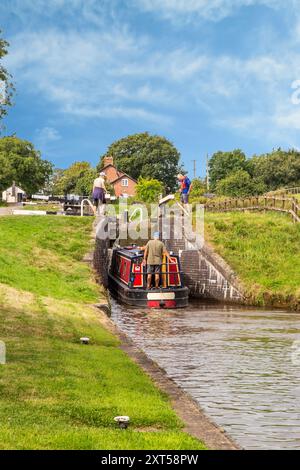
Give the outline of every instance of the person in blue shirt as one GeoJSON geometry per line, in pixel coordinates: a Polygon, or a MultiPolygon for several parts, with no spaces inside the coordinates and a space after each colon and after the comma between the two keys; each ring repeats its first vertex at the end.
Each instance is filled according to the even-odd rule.
{"type": "Polygon", "coordinates": [[[184,175],[180,174],[178,175],[177,176],[178,180],[180,183],[180,188],[179,190],[181,194],[181,202],[184,204],[188,204],[189,202],[189,195],[192,188],[192,184],[190,180],[187,175],[184,175]]]}

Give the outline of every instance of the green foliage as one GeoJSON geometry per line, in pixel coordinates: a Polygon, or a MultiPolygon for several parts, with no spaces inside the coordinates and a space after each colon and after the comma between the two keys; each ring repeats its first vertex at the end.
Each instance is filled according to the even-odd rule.
{"type": "MultiPolygon", "coordinates": [[[[6,56],[8,52],[8,47],[9,45],[7,41],[0,37],[0,121],[7,113],[8,108],[12,103],[12,98],[14,90],[14,87],[11,81],[11,76],[5,68],[1,64],[2,58],[6,56]]],[[[1,36],[1,29],[0,34],[1,36]]]]}
{"type": "Polygon", "coordinates": [[[211,190],[215,191],[219,181],[226,178],[239,170],[247,170],[247,162],[245,154],[241,150],[237,149],[230,152],[223,152],[219,151],[213,155],[209,162],[209,171],[211,190]]]}
{"type": "Polygon", "coordinates": [[[214,154],[209,163],[211,184],[211,188],[219,194],[230,196],[237,195],[244,196],[253,194],[257,194],[282,188],[296,186],[300,185],[300,152],[293,150],[284,151],[280,148],[270,153],[259,156],[255,155],[250,159],[246,160],[245,156],[239,149],[232,152],[218,152],[214,154]],[[242,182],[246,185],[243,191],[242,182]],[[242,180],[241,182],[238,176],[241,176],[242,180]],[[249,174],[248,178],[245,173],[249,174]]]}
{"type": "Polygon", "coordinates": [[[258,213],[205,213],[205,232],[208,239],[215,247],[219,254],[227,260],[243,282],[246,287],[252,302],[263,303],[273,302],[278,306],[282,304],[300,308],[300,224],[293,224],[288,216],[275,213],[262,214],[258,213]]]}
{"type": "Polygon", "coordinates": [[[92,193],[93,187],[93,183],[96,177],[97,177],[97,173],[95,169],[92,168],[86,172],[83,176],[79,178],[76,184],[75,191],[76,194],[84,196],[90,196],[92,193]]]}
{"type": "Polygon", "coordinates": [[[192,188],[190,192],[190,202],[194,202],[198,201],[203,198],[203,195],[207,192],[206,185],[205,181],[204,181],[199,178],[194,178],[192,181],[192,188]]]}
{"type": "Polygon", "coordinates": [[[227,177],[219,181],[216,186],[216,193],[221,196],[236,197],[245,197],[251,195],[262,194],[266,191],[266,187],[263,182],[259,179],[253,179],[246,171],[242,170],[238,170],[227,177]]]}
{"type": "Polygon", "coordinates": [[[60,193],[60,182],[65,170],[59,168],[55,168],[50,178],[48,183],[45,187],[45,193],[48,195],[63,195],[63,192],[60,193]]]}
{"type": "Polygon", "coordinates": [[[115,196],[115,191],[114,187],[111,183],[110,184],[106,178],[105,182],[105,186],[107,191],[111,196],[115,196]]]}
{"type": "Polygon", "coordinates": [[[58,178],[53,189],[55,195],[64,194],[70,194],[75,193],[79,195],[87,196],[91,194],[93,186],[93,182],[97,175],[96,171],[91,166],[89,162],[82,161],[73,163],[68,169],[64,170],[62,174],[58,178]]]}
{"type": "Polygon", "coordinates": [[[162,182],[168,192],[174,191],[177,187],[176,175],[181,171],[179,164],[180,154],[173,144],[163,137],[155,135],[153,136],[146,132],[129,136],[113,143],[108,149],[105,155],[102,157],[98,166],[99,171],[103,165],[103,160],[105,156],[112,156],[114,159],[114,163],[118,169],[126,173],[137,180],[141,177],[144,178],[151,178],[156,179],[162,182]]]}
{"type": "Polygon", "coordinates": [[[3,190],[10,186],[15,181],[17,185],[20,185],[28,195],[32,194],[43,188],[47,183],[52,173],[52,164],[46,160],[42,160],[40,152],[35,149],[32,143],[22,140],[15,136],[11,137],[4,137],[0,139],[0,166],[1,170],[0,177],[0,190],[3,190]]]}
{"type": "Polygon", "coordinates": [[[255,156],[250,160],[251,170],[254,177],[260,177],[266,185],[268,190],[274,190],[283,187],[291,187],[300,185],[300,152],[293,150],[285,151],[278,149],[269,154],[265,154],[260,156],[255,156]]]}
{"type": "Polygon", "coordinates": [[[136,189],[136,193],[138,200],[148,203],[155,202],[159,201],[158,200],[160,195],[163,194],[163,184],[159,181],[155,179],[152,179],[140,178],[137,185],[136,189]]]}

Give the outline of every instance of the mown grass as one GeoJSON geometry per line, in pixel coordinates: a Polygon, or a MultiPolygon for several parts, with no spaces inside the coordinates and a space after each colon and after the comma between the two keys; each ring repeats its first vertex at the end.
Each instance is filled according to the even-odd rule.
{"type": "Polygon", "coordinates": [[[91,231],[91,220],[84,218],[70,218],[50,216],[44,217],[22,217],[12,216],[0,218],[0,281],[9,285],[44,296],[51,296],[55,298],[83,301],[96,301],[99,295],[98,289],[92,279],[90,269],[85,264],[80,262],[88,248],[88,243],[91,231]]]}
{"type": "Polygon", "coordinates": [[[38,204],[34,205],[27,205],[23,206],[24,211],[25,210],[32,211],[55,211],[53,212],[61,211],[62,209],[62,205],[60,204],[38,204]]]}
{"type": "Polygon", "coordinates": [[[108,319],[89,304],[97,297],[97,287],[92,280],[89,268],[81,263],[80,259],[88,247],[91,220],[73,218],[11,217],[0,220],[1,234],[0,254],[1,258],[0,311],[0,339],[5,342],[7,350],[7,364],[0,366],[0,449],[203,449],[203,444],[182,431],[182,424],[172,409],[169,400],[119,347],[119,341],[104,327],[108,319]],[[130,415],[131,427],[125,431],[119,430],[113,420],[116,415],[130,415]],[[71,274],[81,275],[81,290],[77,293],[78,283],[68,278],[68,266],[72,267],[71,274]],[[79,339],[83,335],[91,338],[91,344],[87,346],[81,345],[79,339]],[[41,255],[37,264],[35,249],[41,255]],[[18,272],[11,272],[11,267],[18,267],[18,272]],[[44,273],[44,282],[38,279],[44,273]]]}
{"type": "Polygon", "coordinates": [[[293,224],[290,217],[275,213],[233,213],[206,213],[205,219],[206,237],[215,247],[218,252],[228,261],[243,282],[249,295],[258,303],[262,304],[272,302],[276,304],[285,303],[295,306],[299,305],[300,297],[300,224],[293,224]]]}

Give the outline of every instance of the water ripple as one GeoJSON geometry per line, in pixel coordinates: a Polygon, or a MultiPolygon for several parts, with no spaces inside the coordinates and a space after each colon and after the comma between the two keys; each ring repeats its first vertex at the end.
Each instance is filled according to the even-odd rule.
{"type": "Polygon", "coordinates": [[[171,378],[197,400],[201,406],[214,421],[227,430],[230,435],[246,449],[300,449],[300,361],[292,361],[293,342],[300,339],[300,315],[279,311],[265,311],[199,303],[192,304],[188,309],[182,310],[155,311],[127,309],[112,301],[113,307],[112,318],[135,342],[143,350],[164,369],[171,378]]]}

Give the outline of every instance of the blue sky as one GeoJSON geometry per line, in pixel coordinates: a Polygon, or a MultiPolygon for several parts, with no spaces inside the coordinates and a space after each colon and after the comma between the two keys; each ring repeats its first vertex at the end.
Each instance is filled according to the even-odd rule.
{"type": "Polygon", "coordinates": [[[184,166],[192,173],[192,160],[197,159],[197,174],[203,177],[205,170],[205,155],[220,150],[242,148],[249,156],[271,150],[275,147],[300,147],[300,101],[295,94],[300,86],[300,0],[0,0],[0,27],[11,45],[5,64],[14,77],[17,90],[14,107],[5,121],[7,135],[14,133],[21,137],[32,140],[43,156],[62,169],[76,160],[88,160],[94,165],[113,141],[132,133],[145,131],[166,136],[175,144],[181,153],[184,166]]]}

